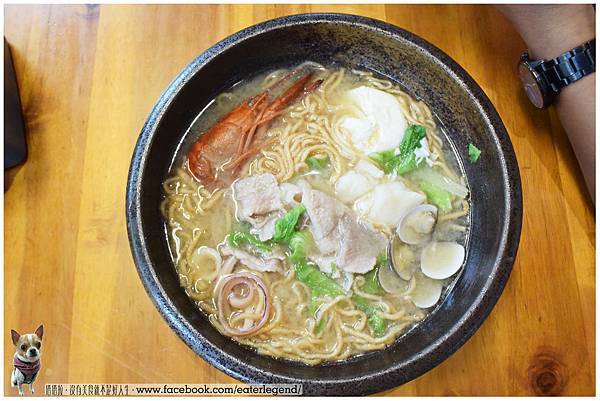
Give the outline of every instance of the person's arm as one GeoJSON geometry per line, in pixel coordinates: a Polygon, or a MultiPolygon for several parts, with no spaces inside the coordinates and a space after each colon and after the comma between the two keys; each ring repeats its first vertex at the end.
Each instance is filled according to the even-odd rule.
{"type": "MultiPolygon", "coordinates": [[[[498,7],[503,14],[511,21],[526,43],[532,59],[552,59],[569,50],[595,38],[595,11],[591,5],[503,5],[498,7]]],[[[595,204],[595,72],[564,88],[556,100],[555,105],[558,116],[568,136],[578,160],[592,199],[595,204]]]]}

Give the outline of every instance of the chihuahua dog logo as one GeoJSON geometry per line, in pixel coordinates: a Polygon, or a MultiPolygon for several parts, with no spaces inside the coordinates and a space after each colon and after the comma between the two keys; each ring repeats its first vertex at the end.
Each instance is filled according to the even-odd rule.
{"type": "Polygon", "coordinates": [[[31,334],[19,334],[16,330],[11,330],[12,341],[16,348],[13,361],[14,365],[11,376],[11,387],[17,387],[20,395],[24,395],[23,385],[28,383],[31,395],[34,393],[34,389],[33,384],[41,368],[41,348],[44,331],[43,325],[41,325],[31,334]]]}

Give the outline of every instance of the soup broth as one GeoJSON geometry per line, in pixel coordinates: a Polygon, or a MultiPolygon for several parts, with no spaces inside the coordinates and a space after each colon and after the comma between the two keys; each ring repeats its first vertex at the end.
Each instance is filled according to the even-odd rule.
{"type": "MultiPolygon", "coordinates": [[[[255,108],[262,101],[255,96],[269,88],[279,88],[288,79],[297,83],[306,67],[273,71],[237,85],[217,97],[197,118],[173,163],[171,174],[163,183],[165,197],[161,206],[174,262],[182,287],[220,332],[262,354],[313,364],[339,360],[386,347],[427,315],[438,304],[463,265],[469,224],[468,189],[453,149],[440,130],[430,109],[393,83],[366,72],[310,65],[311,79],[302,92],[267,122],[268,109],[248,124],[233,127],[253,139],[245,153],[232,154],[225,162],[210,166],[212,176],[199,178],[189,159],[195,149],[207,150],[194,144],[208,134],[225,139],[223,117],[254,95],[255,108]],[[227,164],[240,164],[229,171],[227,164]]],[[[243,148],[242,140],[231,147],[243,148]]]]}

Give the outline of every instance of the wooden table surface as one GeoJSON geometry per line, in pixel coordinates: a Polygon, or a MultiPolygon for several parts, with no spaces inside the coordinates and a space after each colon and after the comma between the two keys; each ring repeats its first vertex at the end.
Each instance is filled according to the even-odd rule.
{"type": "Polygon", "coordinates": [[[411,382],[386,393],[390,395],[462,395],[555,394],[590,395],[595,393],[595,215],[570,145],[553,111],[537,111],[525,99],[515,73],[515,64],[525,46],[509,23],[490,6],[428,6],[380,5],[359,6],[297,5],[5,6],[5,34],[13,52],[28,133],[29,157],[26,164],[5,174],[4,236],[5,240],[5,392],[15,394],[9,385],[13,348],[8,329],[31,332],[42,322],[46,328],[39,390],[44,383],[229,383],[236,382],[195,355],[167,326],[144,291],[130,255],[125,223],[125,187],[130,157],[140,129],[161,91],[194,57],[227,35],[260,21],[301,12],[341,12],[358,14],[385,20],[420,35],[450,55],[475,78],[496,107],[509,132],[520,165],[524,201],[523,224],[519,253],[510,280],[499,302],[479,331],[458,351],[438,367],[411,382]]]}

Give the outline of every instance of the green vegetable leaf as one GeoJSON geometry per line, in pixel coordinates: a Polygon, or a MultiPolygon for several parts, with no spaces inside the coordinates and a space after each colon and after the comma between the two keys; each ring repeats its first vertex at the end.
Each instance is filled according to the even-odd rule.
{"type": "Polygon", "coordinates": [[[337,272],[339,269],[336,263],[335,262],[331,262],[331,265],[330,263],[332,273],[337,272]]]}
{"type": "Polygon", "coordinates": [[[311,293],[311,303],[310,303],[308,308],[309,314],[315,316],[317,311],[319,307],[322,303],[318,298],[311,293]]]}
{"type": "Polygon", "coordinates": [[[383,253],[378,256],[376,264],[374,269],[364,275],[365,280],[365,284],[361,288],[361,290],[369,294],[376,295],[383,295],[384,291],[379,282],[378,275],[378,270],[383,267],[385,268],[388,262],[387,253],[383,253]]]}
{"type": "Polygon", "coordinates": [[[311,170],[322,170],[326,168],[329,164],[330,163],[329,156],[325,156],[324,158],[313,156],[308,156],[305,161],[308,166],[311,170]]]}
{"type": "Polygon", "coordinates": [[[394,169],[396,164],[396,160],[397,158],[395,154],[394,150],[389,150],[385,151],[369,154],[369,158],[377,163],[384,171],[387,174],[391,173],[394,169]]]}
{"type": "Polygon", "coordinates": [[[343,295],[346,293],[339,284],[320,271],[316,266],[307,262],[305,258],[295,263],[295,268],[297,279],[307,285],[310,288],[312,297],[333,296],[343,295]]]}
{"type": "Polygon", "coordinates": [[[385,253],[381,253],[377,258],[376,263],[377,266],[385,266],[389,263],[388,259],[388,255],[387,252],[383,252],[385,253]]]}
{"type": "Polygon", "coordinates": [[[259,240],[257,236],[254,235],[247,232],[233,231],[227,235],[227,242],[230,247],[240,248],[243,244],[248,244],[264,252],[272,251],[273,245],[269,242],[264,242],[259,240]]]}
{"type": "Polygon", "coordinates": [[[376,311],[367,317],[367,322],[373,331],[376,337],[380,337],[384,335],[386,331],[387,327],[387,323],[385,319],[381,315],[381,311],[376,311]]]}
{"type": "Polygon", "coordinates": [[[367,322],[371,328],[373,332],[376,337],[380,337],[384,335],[387,328],[387,323],[385,319],[381,316],[381,309],[370,302],[366,299],[357,295],[353,295],[351,298],[357,308],[362,311],[367,315],[367,322]]]}
{"type": "Polygon", "coordinates": [[[420,125],[411,125],[406,130],[400,146],[400,156],[399,154],[400,161],[398,165],[395,169],[396,173],[400,175],[404,174],[417,168],[416,155],[415,157],[414,151],[420,147],[420,142],[426,135],[426,128],[420,125]]]}
{"type": "Polygon", "coordinates": [[[365,284],[361,288],[361,290],[369,294],[376,295],[382,295],[383,293],[378,280],[377,275],[379,267],[377,265],[374,269],[364,275],[365,280],[365,284]]]}
{"type": "Polygon", "coordinates": [[[326,326],[327,322],[327,319],[324,317],[319,320],[315,326],[314,332],[318,335],[321,333],[326,326]]]}
{"type": "Polygon", "coordinates": [[[414,151],[420,147],[420,142],[426,135],[426,128],[420,125],[411,125],[406,130],[398,151],[390,150],[374,153],[369,156],[373,161],[379,164],[386,174],[390,173],[393,171],[400,175],[407,173],[417,168],[418,166],[414,151]]]}
{"type": "MultiPolygon", "coordinates": [[[[314,315],[321,303],[319,298],[325,296],[332,296],[345,295],[346,293],[342,287],[336,282],[320,271],[315,265],[308,263],[306,259],[301,259],[294,263],[297,279],[307,285],[311,291],[311,303],[309,309],[309,313],[314,315]]],[[[374,305],[364,298],[353,294],[351,299],[359,310],[363,311],[367,316],[367,321],[376,336],[382,336],[385,332],[387,328],[387,322],[381,315],[381,309],[374,305]]],[[[317,330],[322,324],[325,319],[321,319],[317,324],[317,330]]]]}
{"type": "MultiPolygon", "coordinates": [[[[294,263],[297,279],[307,285],[311,291],[311,302],[309,306],[309,313],[314,316],[322,302],[319,298],[326,296],[336,296],[345,294],[344,290],[333,280],[321,272],[316,266],[309,264],[305,258],[301,258],[294,263]]],[[[317,324],[315,331],[317,333],[324,328],[324,324],[325,319],[321,319],[317,324]]]]}
{"type": "Polygon", "coordinates": [[[481,154],[481,150],[471,143],[469,143],[468,148],[468,153],[471,163],[473,163],[477,162],[481,154]]]}
{"type": "Polygon", "coordinates": [[[277,242],[289,242],[294,232],[300,216],[305,212],[306,209],[301,203],[293,208],[282,217],[278,219],[275,225],[275,231],[273,236],[273,240],[277,242]]]}
{"type": "Polygon", "coordinates": [[[289,247],[291,251],[291,255],[290,258],[292,262],[297,261],[304,259],[312,247],[314,243],[312,234],[308,229],[304,229],[293,233],[289,241],[289,247]]]}
{"type": "Polygon", "coordinates": [[[420,181],[420,187],[426,195],[429,201],[430,202],[438,207],[440,211],[444,213],[449,212],[452,208],[451,199],[452,201],[452,194],[449,192],[429,182],[425,181],[420,181]]]}

